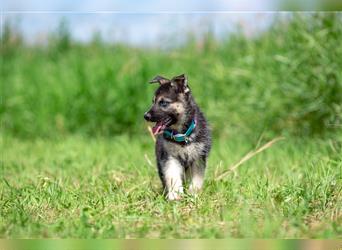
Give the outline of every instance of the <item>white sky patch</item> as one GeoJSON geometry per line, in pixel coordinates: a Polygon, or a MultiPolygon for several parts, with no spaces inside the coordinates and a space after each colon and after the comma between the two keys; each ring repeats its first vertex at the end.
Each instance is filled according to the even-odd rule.
{"type": "Polygon", "coordinates": [[[198,37],[209,30],[218,38],[225,36],[239,27],[248,37],[259,33],[268,28],[275,16],[287,14],[273,13],[240,12],[214,13],[209,11],[242,9],[249,10],[260,10],[274,7],[271,0],[258,0],[254,1],[244,0],[216,0],[212,1],[196,0],[182,1],[184,0],[166,1],[151,0],[141,1],[137,0],[125,1],[99,0],[101,1],[83,0],[40,1],[36,0],[27,1],[21,0],[5,0],[3,4],[4,20],[15,24],[24,35],[25,40],[31,43],[45,43],[49,34],[55,32],[61,20],[66,19],[73,38],[78,41],[87,42],[93,37],[94,32],[99,32],[104,40],[110,42],[120,42],[138,46],[167,46],[184,42],[189,32],[198,37]],[[124,11],[121,13],[104,13],[95,11],[124,11]],[[45,11],[68,11],[50,13],[45,11]],[[29,13],[29,11],[42,11],[38,13],[29,13]],[[166,14],[164,11],[172,12],[166,14]],[[193,11],[201,11],[200,13],[193,11]]]}
{"type": "Polygon", "coordinates": [[[44,43],[49,34],[56,31],[61,20],[66,20],[73,38],[78,41],[86,42],[91,40],[95,32],[100,33],[103,39],[108,42],[120,42],[138,46],[169,46],[169,43],[176,44],[184,42],[188,35],[192,33],[196,37],[200,37],[209,30],[218,38],[225,37],[231,32],[240,29],[248,36],[253,36],[267,29],[275,17],[284,16],[289,14],[271,13],[226,13],[174,14],[133,14],[103,13],[97,14],[79,13],[75,14],[45,13],[33,14],[27,13],[21,14],[4,14],[5,20],[16,23],[26,40],[30,43],[44,43]]]}
{"type": "Polygon", "coordinates": [[[33,10],[37,11],[46,10],[56,10],[98,11],[102,10],[111,11],[117,10],[126,11],[204,11],[211,11],[224,10],[228,11],[241,10],[251,10],[255,11],[262,10],[271,10],[275,8],[280,1],[278,0],[257,0],[253,1],[245,0],[214,0],[210,1],[204,0],[190,0],[186,1],[182,0],[165,1],[155,0],[147,0],[143,1],[137,0],[129,0],[131,1],[119,0],[115,1],[109,0],[100,0],[96,1],[90,0],[74,0],[72,1],[68,0],[50,1],[32,0],[28,1],[22,0],[4,0],[4,10],[24,10],[28,11],[33,10]]]}

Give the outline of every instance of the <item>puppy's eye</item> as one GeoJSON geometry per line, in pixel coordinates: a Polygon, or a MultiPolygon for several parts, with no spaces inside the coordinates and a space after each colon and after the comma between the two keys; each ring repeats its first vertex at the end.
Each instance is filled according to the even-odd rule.
{"type": "Polygon", "coordinates": [[[169,104],[170,103],[164,100],[160,100],[162,101],[159,101],[159,106],[163,107],[164,108],[168,106],[169,104]]]}

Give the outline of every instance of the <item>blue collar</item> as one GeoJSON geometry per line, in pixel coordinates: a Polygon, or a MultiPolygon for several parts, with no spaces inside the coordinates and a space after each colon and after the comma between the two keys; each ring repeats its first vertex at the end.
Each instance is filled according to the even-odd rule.
{"type": "Polygon", "coordinates": [[[196,125],[195,119],[193,119],[189,127],[185,133],[184,134],[178,133],[175,131],[171,129],[165,129],[163,133],[164,137],[168,139],[170,139],[176,142],[182,142],[189,143],[189,137],[193,131],[195,129],[196,125]]]}

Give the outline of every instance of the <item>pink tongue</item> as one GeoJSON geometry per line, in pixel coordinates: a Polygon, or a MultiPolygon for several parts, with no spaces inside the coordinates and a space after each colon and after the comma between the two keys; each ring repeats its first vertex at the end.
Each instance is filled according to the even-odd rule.
{"type": "Polygon", "coordinates": [[[164,124],[161,122],[157,122],[156,124],[152,129],[153,134],[156,135],[160,133],[161,131],[161,130],[165,128],[164,124]]]}

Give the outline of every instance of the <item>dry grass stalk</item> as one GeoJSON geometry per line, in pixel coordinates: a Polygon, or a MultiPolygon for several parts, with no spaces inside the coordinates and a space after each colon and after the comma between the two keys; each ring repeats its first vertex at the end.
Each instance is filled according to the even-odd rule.
{"type": "Polygon", "coordinates": [[[154,142],[156,142],[156,139],[152,131],[152,129],[149,125],[148,127],[148,130],[154,142]]]}
{"type": "Polygon", "coordinates": [[[147,154],[144,154],[145,159],[148,164],[148,165],[153,167],[152,161],[150,159],[147,154]]]}
{"type": "Polygon", "coordinates": [[[221,174],[217,177],[214,179],[219,180],[221,180],[226,177],[226,176],[232,172],[233,172],[241,165],[253,157],[257,154],[265,150],[270,147],[275,143],[286,138],[282,137],[278,137],[268,142],[262,146],[253,151],[251,151],[248,153],[236,163],[233,165],[226,171],[221,174]]]}

